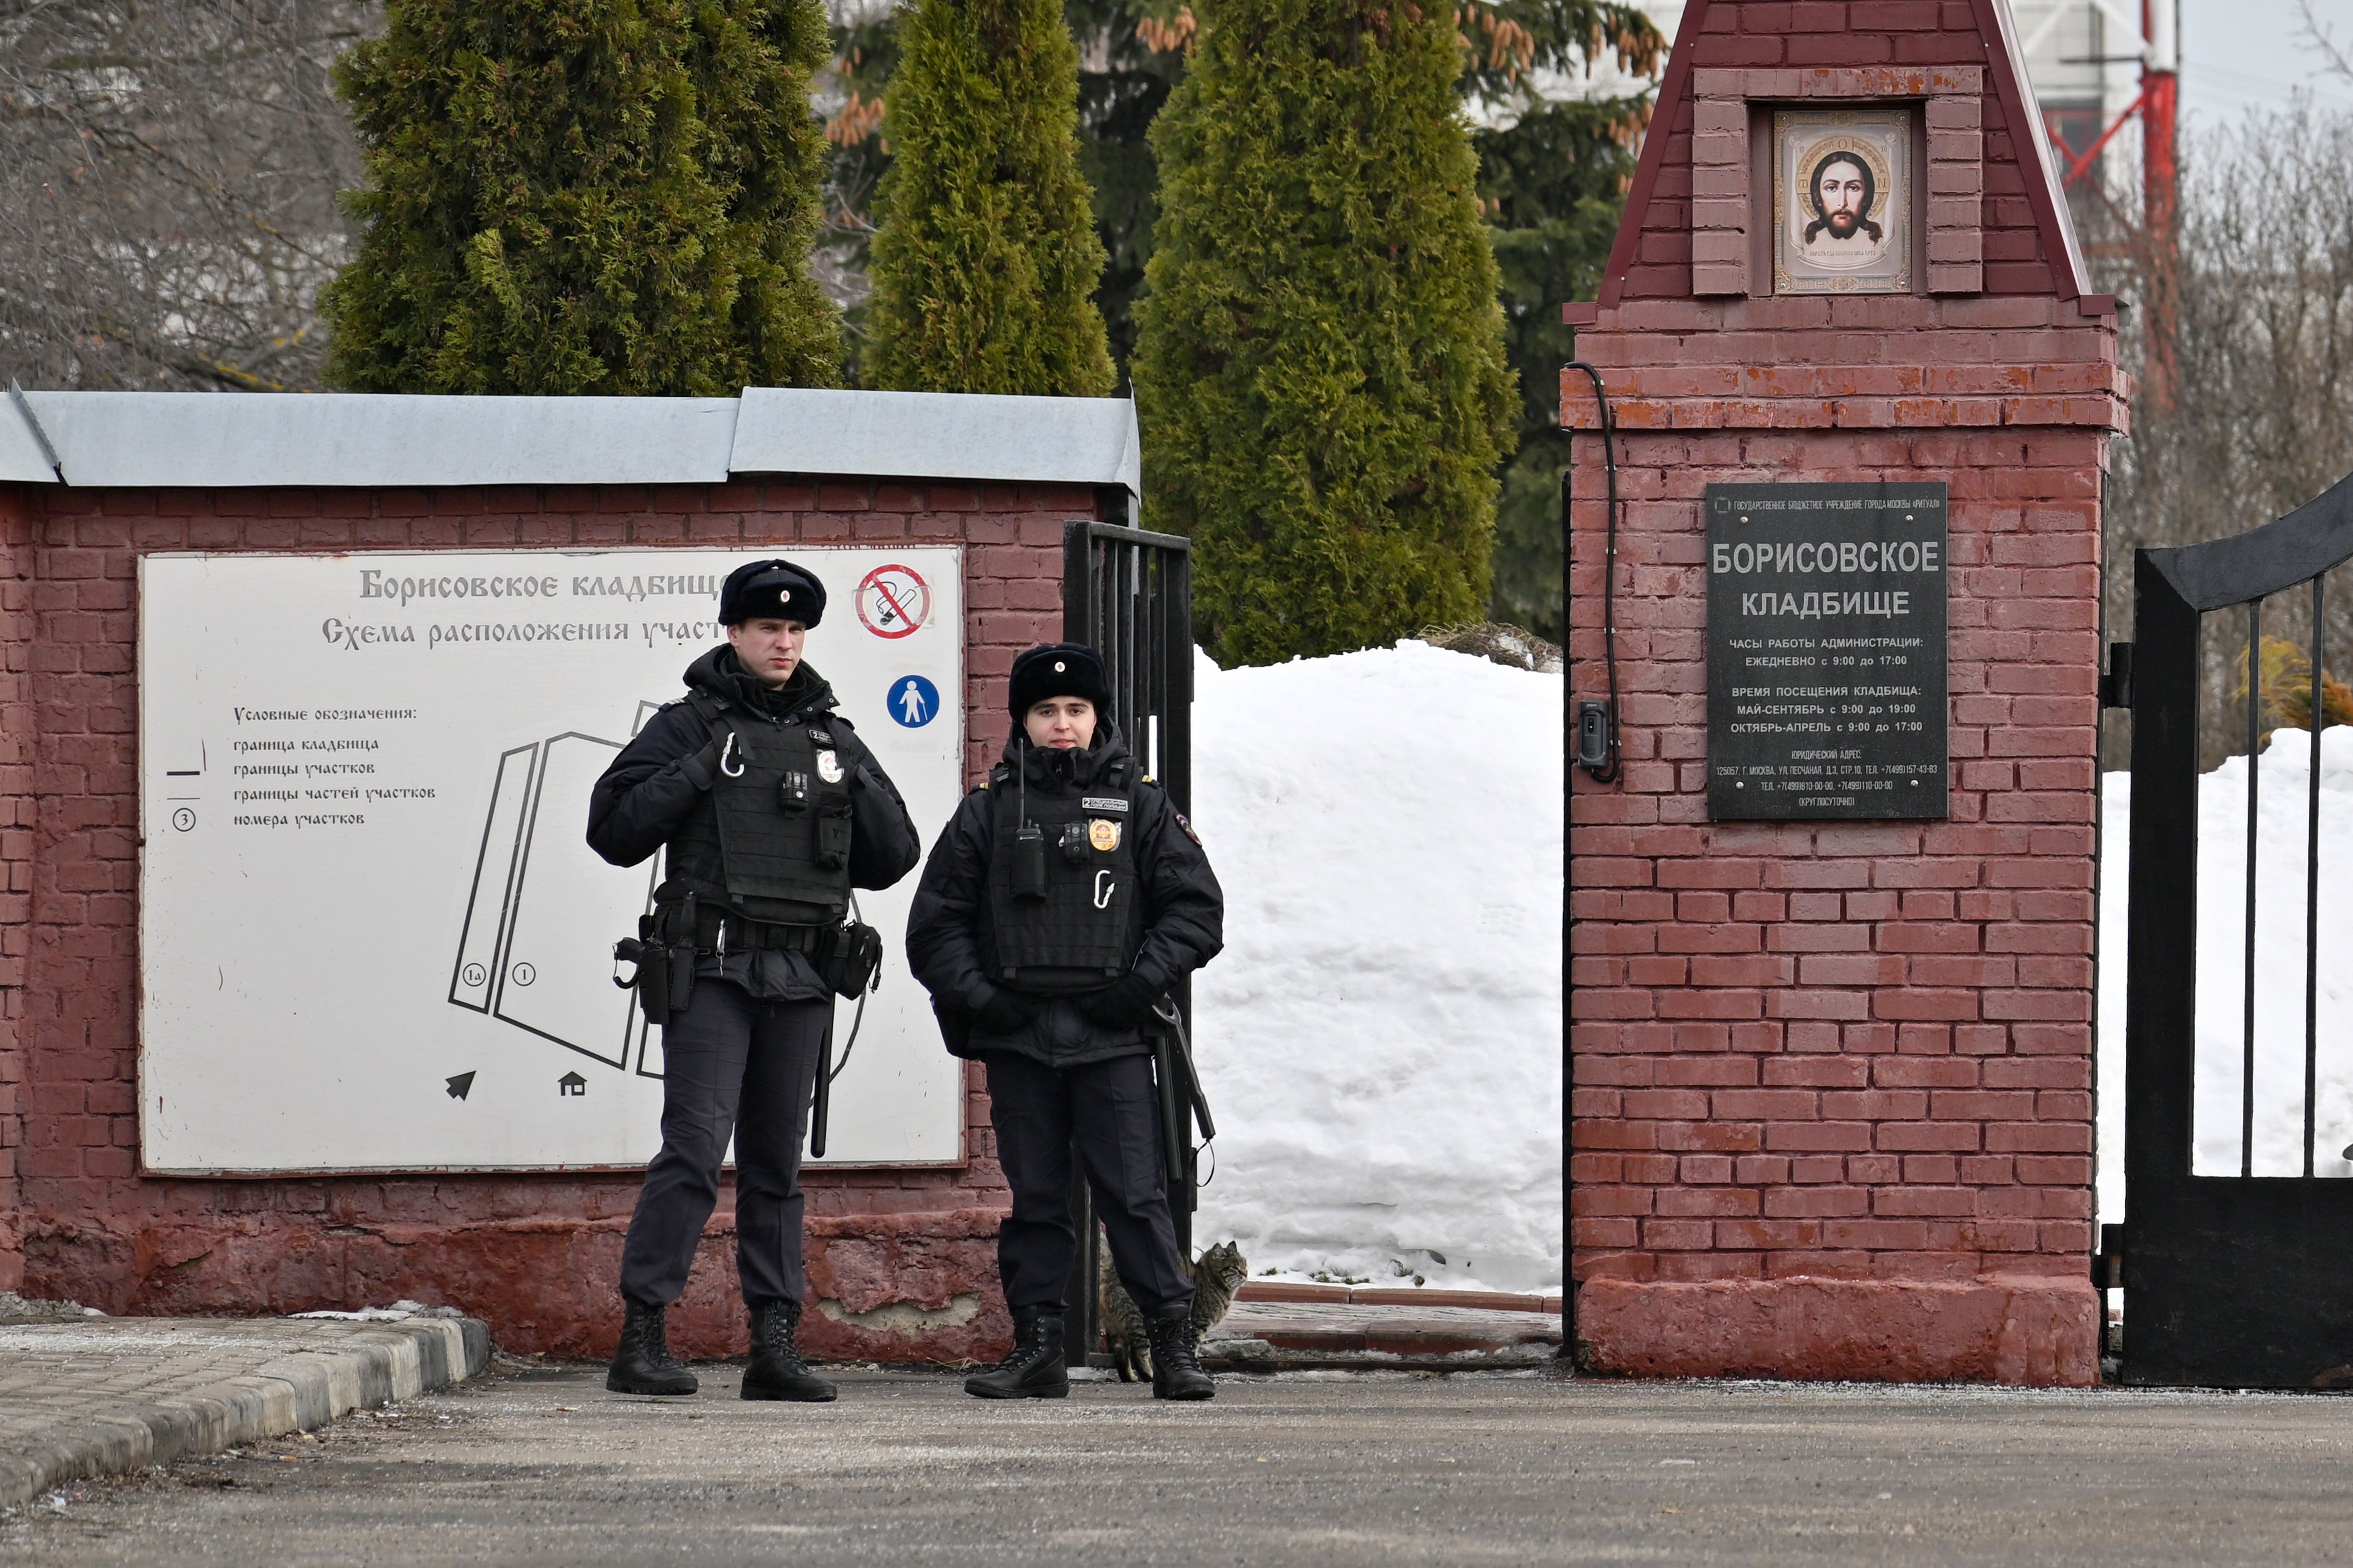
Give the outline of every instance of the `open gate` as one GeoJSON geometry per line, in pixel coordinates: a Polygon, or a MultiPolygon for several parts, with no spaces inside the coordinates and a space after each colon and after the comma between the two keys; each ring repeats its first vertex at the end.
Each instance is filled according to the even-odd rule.
{"type": "Polygon", "coordinates": [[[2306,621],[2310,668],[2307,716],[2324,715],[2323,671],[2330,569],[2353,558],[2353,476],[2287,516],[2233,539],[2137,553],[2135,642],[2111,676],[2128,679],[2132,718],[2127,994],[2124,1375],[2127,1383],[2243,1387],[2338,1386],[2353,1371],[2353,1152],[2337,1152],[2353,1129],[2319,1121],[2318,1061],[2348,1048],[2322,1020],[2320,981],[2353,955],[2321,952],[2321,889],[2353,877],[2353,863],[2322,868],[2320,748],[2306,772],[2303,871],[2292,888],[2259,874],[2257,839],[2264,769],[2255,763],[2266,716],[2264,605],[2274,603],[2274,626],[2306,621]],[[2200,689],[2208,683],[2206,618],[2245,605],[2243,710],[2230,713],[2231,742],[2247,751],[2244,882],[2232,894],[2244,909],[2244,937],[2237,951],[2200,953],[2200,689]],[[2239,1047],[2238,1171],[2194,1170],[2200,968],[2211,985],[2242,984],[2243,1004],[2230,1029],[2209,1018],[2209,1052],[2239,1047]],[[2259,1156],[2256,1121],[2258,1006],[2275,1039],[2285,1010],[2302,1022],[2302,1153],[2270,1146],[2259,1156]],[[2301,995],[2259,987],[2258,882],[2266,899],[2299,898],[2302,916],[2301,995]]]}
{"type": "MultiPolygon", "coordinates": [[[[1193,683],[1189,539],[1098,521],[1074,521],[1064,526],[1063,639],[1092,646],[1103,657],[1112,692],[1111,714],[1150,777],[1166,788],[1179,811],[1191,811],[1190,725],[1193,683]]],[[[1098,1343],[1101,1327],[1096,1282],[1102,1241],[1083,1175],[1074,1162],[1071,1204],[1081,1239],[1070,1288],[1070,1327],[1065,1360],[1081,1366],[1098,1343]]],[[[1172,1185],[1169,1199],[1179,1246],[1190,1256],[1193,1213],[1197,1205],[1198,1171],[1188,1136],[1182,1152],[1183,1180],[1172,1185]]],[[[1189,1031],[1192,1016],[1188,985],[1174,996],[1189,1031]]]]}

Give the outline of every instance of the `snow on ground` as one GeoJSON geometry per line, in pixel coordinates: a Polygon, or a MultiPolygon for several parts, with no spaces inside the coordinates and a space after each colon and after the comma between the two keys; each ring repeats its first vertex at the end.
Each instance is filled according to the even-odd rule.
{"type": "MultiPolygon", "coordinates": [[[[1197,979],[1198,1052],[1220,1129],[1196,1239],[1238,1238],[1254,1270],[1534,1290],[1560,1281],[1559,1133],[1561,679],[1408,642],[1388,649],[1228,672],[1199,659],[1195,725],[1196,817],[1228,896],[1227,951],[1197,979]]],[[[2291,1174],[2301,1169],[2307,734],[2281,728],[2260,763],[2255,1173],[2291,1174]]],[[[2233,1174],[2240,1157],[2247,759],[2239,756],[2207,775],[2201,790],[2195,1169],[2233,1174]]],[[[2353,1174],[2353,727],[2322,734],[2316,1167],[2322,1176],[2353,1174]]],[[[2126,915],[2131,779],[2120,772],[2105,777],[2099,994],[2099,1181],[2102,1220],[2122,1220],[2126,915]]]]}
{"type": "Polygon", "coordinates": [[[1560,1132],[1562,680],[1408,641],[1394,647],[1228,672],[1199,658],[1194,723],[1195,818],[1227,896],[1226,951],[1196,978],[1197,1055],[1220,1132],[1195,1227],[1196,1244],[1239,1239],[1252,1268],[1518,1290],[1556,1288],[1561,1279],[1560,1132]]]}
{"type": "MultiPolygon", "coordinates": [[[[1198,1052],[1220,1129],[1196,1239],[1240,1239],[1254,1270],[1518,1289],[1556,1288],[1561,1276],[1559,1133],[1561,679],[1406,641],[1392,648],[1226,672],[1200,658],[1195,721],[1196,817],[1228,896],[1227,951],[1197,979],[1198,1052]]],[[[2263,752],[2259,783],[2255,1173],[2301,1171],[2308,734],[2283,727],[2263,752]]],[[[2195,1168],[2201,1174],[2235,1174],[2240,1163],[2247,758],[2235,757],[2205,776],[2200,798],[2195,1168]]],[[[2353,1175],[2353,727],[2322,734],[2316,1173],[2353,1175]]],[[[2126,918],[2131,778],[2121,772],[2105,776],[2099,938],[2099,1186],[2102,1220],[2122,1220],[2126,918]]]]}
{"type": "MultiPolygon", "coordinates": [[[[2304,730],[2282,728],[2263,752],[2258,777],[2254,1175],[2302,1173],[2306,906],[2310,737],[2304,730]]],[[[2201,781],[2197,879],[2199,920],[2192,1168],[2200,1174],[2233,1175],[2241,1169],[2245,971],[2244,952],[2248,759],[2231,757],[2201,781]]],[[[2321,738],[2316,1130],[2316,1175],[2353,1176],[2342,1152],[2353,1140],[2353,968],[2344,961],[2353,942],[2353,727],[2325,729],[2321,738]]],[[[2101,1219],[2113,1224],[2123,1219],[2123,1142],[2130,775],[2117,772],[2104,778],[2099,944],[2099,1172],[2101,1219]]]]}

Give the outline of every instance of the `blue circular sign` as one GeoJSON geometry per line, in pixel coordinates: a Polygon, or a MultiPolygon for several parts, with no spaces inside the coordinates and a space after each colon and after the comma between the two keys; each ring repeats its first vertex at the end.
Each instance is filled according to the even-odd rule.
{"type": "Polygon", "coordinates": [[[941,705],[937,689],[932,681],[919,675],[906,675],[893,679],[890,685],[885,705],[891,718],[902,727],[913,729],[924,727],[937,715],[941,705]]]}

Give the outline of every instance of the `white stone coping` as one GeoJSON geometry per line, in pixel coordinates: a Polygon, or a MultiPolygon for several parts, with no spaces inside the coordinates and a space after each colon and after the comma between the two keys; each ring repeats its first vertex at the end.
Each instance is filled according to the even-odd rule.
{"type": "Polygon", "coordinates": [[[1129,400],[747,387],[739,398],[452,396],[353,394],[309,395],[214,393],[28,392],[0,403],[0,482],[58,484],[25,411],[57,454],[68,487],[330,488],[721,483],[739,475],[795,475],[1121,486],[1140,498],[1141,469],[1134,407],[1129,400]]]}

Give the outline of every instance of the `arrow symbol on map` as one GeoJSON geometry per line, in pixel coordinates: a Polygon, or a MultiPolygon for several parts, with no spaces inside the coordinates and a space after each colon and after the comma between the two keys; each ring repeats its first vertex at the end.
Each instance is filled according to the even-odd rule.
{"type": "Polygon", "coordinates": [[[466,1100],[476,1074],[470,1070],[447,1079],[447,1091],[449,1097],[462,1100],[466,1100]]]}

